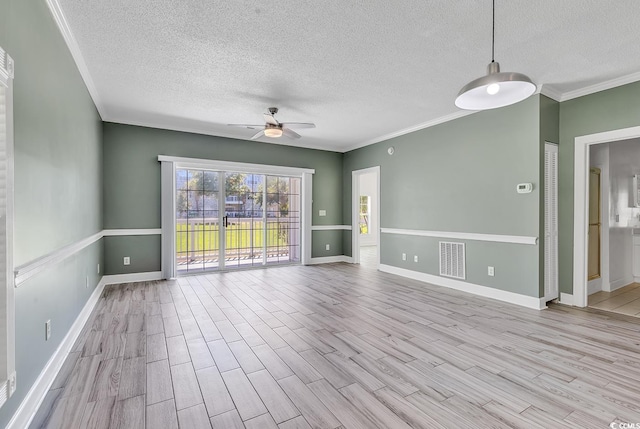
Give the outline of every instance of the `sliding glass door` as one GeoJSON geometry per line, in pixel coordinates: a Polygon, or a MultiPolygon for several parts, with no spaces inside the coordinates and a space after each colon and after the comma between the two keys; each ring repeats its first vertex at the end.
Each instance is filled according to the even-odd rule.
{"type": "Polygon", "coordinates": [[[232,172],[186,169],[177,168],[176,173],[176,259],[178,272],[192,272],[260,266],[287,263],[298,263],[301,259],[301,178],[232,172]]]}
{"type": "Polygon", "coordinates": [[[200,271],[219,268],[221,254],[220,237],[221,228],[219,204],[220,188],[219,172],[198,170],[176,169],[176,263],[179,271],[200,271]]]}

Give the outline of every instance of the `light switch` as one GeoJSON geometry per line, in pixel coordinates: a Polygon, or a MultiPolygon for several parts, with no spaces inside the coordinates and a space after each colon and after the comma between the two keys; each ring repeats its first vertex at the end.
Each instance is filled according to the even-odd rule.
{"type": "Polygon", "coordinates": [[[319,216],[326,216],[326,210],[319,210],[319,216]]]}

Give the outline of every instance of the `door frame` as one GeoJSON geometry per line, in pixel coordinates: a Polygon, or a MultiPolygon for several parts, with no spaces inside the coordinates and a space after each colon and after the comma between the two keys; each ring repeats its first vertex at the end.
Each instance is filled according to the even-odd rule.
{"type": "Polygon", "coordinates": [[[377,217],[377,223],[374,232],[376,237],[377,249],[376,269],[379,269],[380,263],[381,244],[380,239],[380,227],[381,223],[380,214],[380,166],[373,167],[352,171],[352,263],[356,264],[360,264],[360,251],[359,247],[360,241],[359,225],[360,185],[359,180],[362,175],[371,173],[375,173],[376,179],[376,200],[375,209],[377,217]]]}
{"type": "Polygon", "coordinates": [[[175,172],[177,168],[240,172],[253,174],[276,175],[294,177],[300,177],[302,181],[301,188],[301,265],[309,264],[311,257],[312,184],[314,169],[284,166],[223,161],[159,155],[158,160],[161,164],[161,223],[162,227],[161,242],[161,259],[163,278],[172,279],[177,277],[177,266],[175,250],[175,211],[176,203],[175,172]]]}
{"type": "Polygon", "coordinates": [[[573,257],[573,297],[561,293],[561,301],[580,307],[586,307],[588,300],[588,286],[587,277],[588,255],[587,239],[588,229],[588,184],[590,164],[589,148],[593,145],[640,138],[640,126],[626,128],[576,137],[574,147],[574,206],[573,257]]]}

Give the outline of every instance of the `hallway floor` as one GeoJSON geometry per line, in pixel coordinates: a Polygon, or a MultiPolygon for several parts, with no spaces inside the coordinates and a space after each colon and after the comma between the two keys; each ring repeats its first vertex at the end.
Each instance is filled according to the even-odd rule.
{"type": "Polygon", "coordinates": [[[640,283],[633,283],[611,292],[598,292],[589,296],[588,301],[588,306],[594,308],[608,311],[616,313],[640,317],[640,283]]]}

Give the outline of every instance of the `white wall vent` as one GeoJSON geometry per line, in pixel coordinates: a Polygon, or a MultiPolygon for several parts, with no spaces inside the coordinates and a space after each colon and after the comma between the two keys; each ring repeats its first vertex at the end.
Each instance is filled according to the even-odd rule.
{"type": "Polygon", "coordinates": [[[445,242],[439,242],[440,250],[440,275],[464,280],[466,278],[465,267],[465,243],[445,242]]]}

